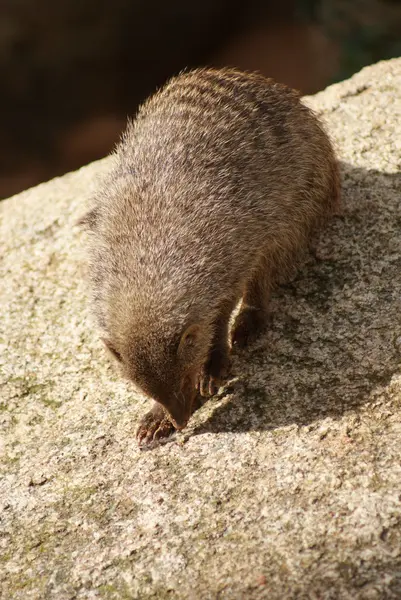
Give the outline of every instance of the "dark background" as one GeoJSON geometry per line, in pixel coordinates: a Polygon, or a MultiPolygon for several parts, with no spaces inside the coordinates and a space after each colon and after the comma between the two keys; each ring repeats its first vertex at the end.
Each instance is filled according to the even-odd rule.
{"type": "Polygon", "coordinates": [[[235,0],[5,0],[0,0],[0,67],[1,83],[0,106],[0,198],[4,198],[25,188],[106,155],[118,139],[128,116],[134,114],[138,104],[170,76],[186,67],[205,65],[232,65],[251,70],[258,70],[306,93],[313,93],[333,82],[344,79],[364,66],[385,58],[401,55],[401,3],[397,0],[250,0],[243,2],[235,0]]]}

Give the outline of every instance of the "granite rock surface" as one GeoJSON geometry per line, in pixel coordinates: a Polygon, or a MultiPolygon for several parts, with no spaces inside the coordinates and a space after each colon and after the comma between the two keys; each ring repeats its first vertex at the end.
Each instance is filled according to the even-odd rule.
{"type": "Polygon", "coordinates": [[[226,387],[194,416],[186,430],[163,445],[141,452],[134,436],[138,419],[148,406],[115,371],[102,347],[89,314],[83,251],[84,236],[74,225],[95,188],[98,175],[110,167],[108,158],[0,203],[0,597],[9,600],[54,599],[167,599],[188,600],[247,599],[379,600],[401,598],[401,113],[401,58],[369,67],[349,80],[305,100],[322,116],[337,147],[343,175],[343,210],[320,237],[315,257],[310,257],[295,279],[278,290],[271,303],[272,317],[269,331],[250,349],[234,357],[233,376],[226,387]]]}

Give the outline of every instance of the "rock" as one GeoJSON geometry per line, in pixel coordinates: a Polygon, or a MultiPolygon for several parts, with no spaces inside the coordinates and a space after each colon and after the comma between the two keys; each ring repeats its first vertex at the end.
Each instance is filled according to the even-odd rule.
{"type": "Polygon", "coordinates": [[[111,367],[90,318],[82,264],[83,235],[73,226],[96,185],[96,176],[109,168],[108,158],[1,203],[0,443],[1,461],[0,494],[0,596],[9,599],[203,599],[353,599],[401,597],[401,412],[400,339],[401,205],[401,59],[379,63],[307,100],[324,118],[335,141],[342,162],[344,209],[320,238],[317,259],[311,258],[293,282],[280,289],[272,301],[272,324],[266,335],[245,354],[234,357],[235,378],[193,418],[188,428],[168,443],[145,452],[138,448],[134,435],[139,416],[146,410],[146,403],[111,367]]]}

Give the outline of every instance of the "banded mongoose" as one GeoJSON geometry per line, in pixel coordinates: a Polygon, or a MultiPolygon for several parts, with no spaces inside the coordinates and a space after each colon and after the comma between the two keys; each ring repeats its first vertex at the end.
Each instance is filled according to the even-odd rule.
{"type": "Polygon", "coordinates": [[[276,283],[291,269],[309,242],[312,233],[339,205],[339,172],[333,148],[317,117],[301,101],[297,92],[262,76],[231,69],[214,70],[205,68],[183,73],[173,78],[140,108],[136,117],[128,126],[115,152],[111,172],[102,183],[92,208],[83,220],[90,232],[89,243],[90,271],[94,309],[106,346],[120,363],[124,372],[144,393],[155,401],[152,408],[141,421],[137,434],[140,445],[165,436],[185,426],[203,396],[213,395],[224,381],[229,364],[229,321],[234,308],[242,299],[242,306],[231,331],[231,343],[242,346],[262,329],[266,322],[270,292],[276,283]]]}

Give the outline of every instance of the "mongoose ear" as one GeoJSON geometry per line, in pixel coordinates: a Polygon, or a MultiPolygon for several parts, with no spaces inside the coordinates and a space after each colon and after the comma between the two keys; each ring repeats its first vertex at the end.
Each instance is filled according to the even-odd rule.
{"type": "Polygon", "coordinates": [[[81,217],[76,221],[76,225],[84,229],[88,229],[92,230],[95,228],[97,217],[97,210],[98,209],[94,208],[87,213],[81,217]]]}
{"type": "Polygon", "coordinates": [[[201,328],[199,324],[192,324],[185,330],[181,338],[178,349],[178,353],[181,353],[189,351],[194,348],[199,337],[200,332],[201,328]]]}
{"type": "Polygon", "coordinates": [[[101,338],[107,349],[118,362],[122,362],[122,358],[121,356],[116,350],[113,346],[111,342],[106,338],[101,338]]]}

